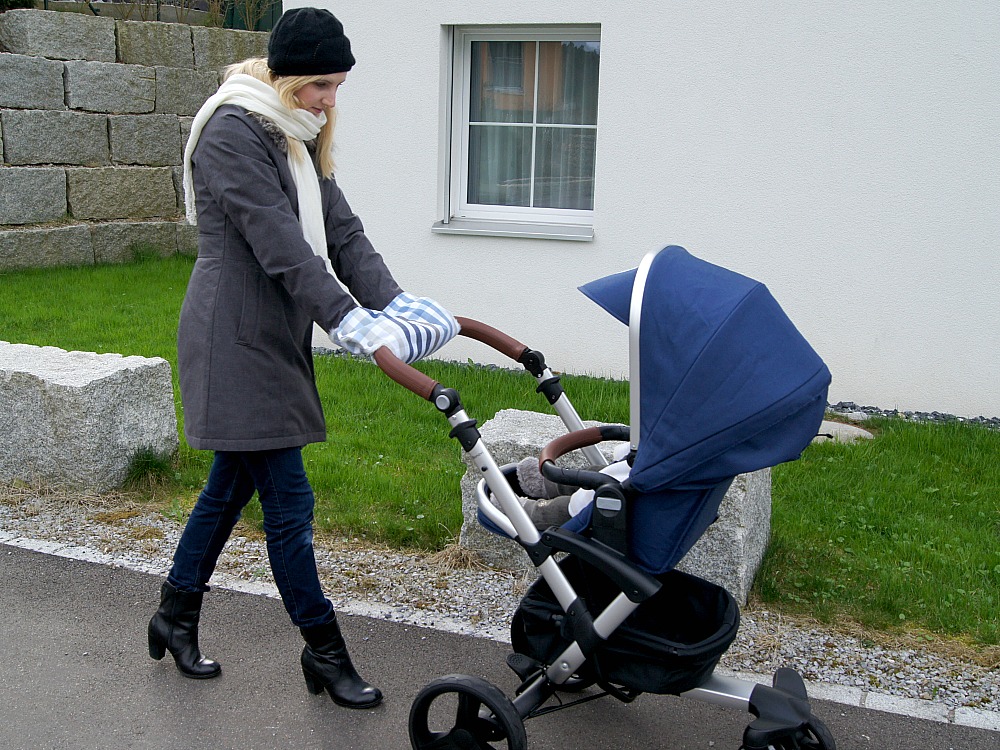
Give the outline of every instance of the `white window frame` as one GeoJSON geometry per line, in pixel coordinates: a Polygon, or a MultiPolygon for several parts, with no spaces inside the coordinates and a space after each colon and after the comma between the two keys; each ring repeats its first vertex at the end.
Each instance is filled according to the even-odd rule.
{"type": "MultiPolygon", "coordinates": [[[[472,66],[471,55],[472,43],[482,41],[600,41],[600,25],[562,25],[460,26],[445,27],[442,78],[442,131],[441,220],[432,227],[435,232],[550,238],[554,239],[589,240],[593,238],[593,210],[584,210],[472,204],[468,203],[469,123],[472,66]]],[[[538,129],[538,123],[533,121],[523,126],[538,129]]],[[[597,130],[597,125],[579,127],[597,130]]],[[[536,58],[535,70],[536,80],[539,72],[536,58]]],[[[537,79],[534,96],[538,96],[537,79]]]]}

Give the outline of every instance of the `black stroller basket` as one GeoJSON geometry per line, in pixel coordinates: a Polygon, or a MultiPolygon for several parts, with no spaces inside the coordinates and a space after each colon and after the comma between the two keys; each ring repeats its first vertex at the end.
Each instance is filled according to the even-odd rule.
{"type": "MultiPolygon", "coordinates": [[[[735,639],[739,625],[739,608],[732,596],[722,587],[695,576],[674,569],[656,577],[661,585],[659,591],[646,601],[606,640],[599,644],[578,675],[578,680],[600,684],[608,692],[621,687],[632,693],[679,694],[700,686],[712,673],[719,660],[735,639]]],[[[572,621],[563,610],[544,578],[535,581],[523,599],[511,623],[511,642],[516,653],[525,655],[541,664],[551,664],[575,639],[572,621]]],[[[559,565],[590,611],[602,611],[620,590],[598,570],[569,555],[559,565]]]]}

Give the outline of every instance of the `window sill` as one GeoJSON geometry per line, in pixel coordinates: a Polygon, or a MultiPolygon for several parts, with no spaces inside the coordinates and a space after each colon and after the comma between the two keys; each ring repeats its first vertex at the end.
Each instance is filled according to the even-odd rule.
{"type": "Polygon", "coordinates": [[[593,227],[586,225],[564,224],[524,223],[507,221],[487,220],[453,219],[446,223],[439,221],[432,226],[432,232],[446,234],[454,234],[544,239],[579,241],[592,241],[594,237],[593,227]]]}

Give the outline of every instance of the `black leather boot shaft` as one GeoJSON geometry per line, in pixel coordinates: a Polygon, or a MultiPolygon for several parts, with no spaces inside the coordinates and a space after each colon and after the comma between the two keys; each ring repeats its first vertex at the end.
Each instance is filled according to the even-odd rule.
{"type": "Polygon", "coordinates": [[[325,689],[336,704],[350,708],[368,708],[376,706],[382,702],[382,693],[362,679],[353,666],[335,616],[330,622],[310,628],[300,628],[306,644],[301,656],[301,664],[308,689],[314,694],[320,694],[325,689]]]}
{"type": "Polygon", "coordinates": [[[156,660],[162,659],[167,649],[173,656],[177,667],[184,676],[196,679],[208,679],[221,674],[221,666],[216,662],[202,656],[198,646],[198,629],[203,593],[180,592],[165,581],[161,589],[161,602],[158,610],[150,620],[148,628],[149,655],[156,660]]]}

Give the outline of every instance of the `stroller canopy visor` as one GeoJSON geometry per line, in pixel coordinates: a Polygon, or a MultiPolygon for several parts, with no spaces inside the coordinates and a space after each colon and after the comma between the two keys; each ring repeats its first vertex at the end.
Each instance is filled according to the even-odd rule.
{"type": "Polygon", "coordinates": [[[644,261],[643,272],[634,269],[595,280],[579,288],[582,292],[632,329],[632,348],[638,340],[639,353],[632,351],[632,386],[633,414],[640,414],[637,452],[629,479],[638,492],[654,493],[669,489],[706,489],[736,475],[795,459],[817,433],[825,408],[830,375],[827,367],[790,321],[764,284],[694,257],[681,247],[670,245],[644,261]],[[637,308],[639,320],[630,320],[637,308]]]}

